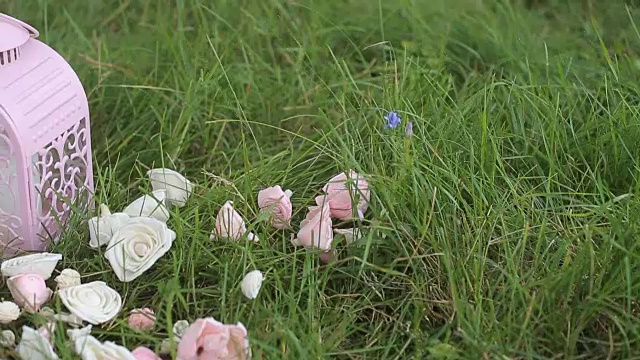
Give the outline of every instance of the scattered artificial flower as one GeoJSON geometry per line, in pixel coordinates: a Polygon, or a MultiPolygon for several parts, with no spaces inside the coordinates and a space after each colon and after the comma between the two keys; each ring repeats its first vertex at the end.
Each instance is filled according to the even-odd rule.
{"type": "Polygon", "coordinates": [[[122,300],[118,292],[111,288],[106,283],[99,281],[92,282],[63,289],[59,290],[58,294],[61,300],[70,312],[88,323],[95,325],[108,322],[117,316],[121,309],[122,305],[122,300]]]}
{"type": "Polygon", "coordinates": [[[109,341],[102,343],[94,337],[90,335],[78,337],[74,340],[75,352],[82,357],[83,360],[103,359],[124,360],[136,360],[129,350],[124,347],[109,341]]]}
{"type": "Polygon", "coordinates": [[[348,228],[346,229],[334,229],[334,232],[344,237],[346,241],[347,244],[350,244],[360,239],[362,236],[360,229],[356,228],[348,228]]]}
{"type": "Polygon", "coordinates": [[[191,324],[186,320],[178,320],[173,326],[172,331],[175,337],[180,338],[182,337],[191,324]]]}
{"type": "Polygon", "coordinates": [[[60,274],[54,279],[57,284],[59,289],[61,289],[73,286],[80,285],[81,283],[81,276],[77,271],[73,269],[68,268],[62,270],[60,274]]]}
{"type": "MultiPolygon", "coordinates": [[[[241,215],[234,209],[232,201],[227,201],[221,208],[218,213],[216,219],[216,227],[215,234],[211,234],[213,239],[217,235],[222,238],[227,238],[232,240],[239,241],[247,231],[245,223],[241,215]]],[[[250,233],[246,235],[249,241],[259,242],[259,238],[254,234],[250,233]]]]}
{"type": "Polygon", "coordinates": [[[261,190],[258,194],[258,205],[261,211],[269,213],[269,220],[272,226],[278,229],[285,229],[290,227],[290,221],[292,214],[292,204],[290,198],[291,195],[287,195],[287,192],[282,190],[281,186],[277,185],[261,190]]]}
{"type": "Polygon", "coordinates": [[[165,223],[153,218],[138,217],[133,219],[127,224],[115,232],[104,254],[119,280],[125,282],[129,282],[137,278],[154,265],[156,261],[166,253],[171,247],[176,237],[176,233],[167,227],[165,223]]]}
{"type": "Polygon", "coordinates": [[[19,306],[15,303],[10,301],[0,301],[0,324],[7,324],[12,322],[18,319],[21,313],[19,306]]]}
{"type": "MultiPolygon", "coordinates": [[[[163,339],[160,346],[160,350],[159,350],[161,354],[170,354],[172,350],[171,340],[172,339],[167,338],[163,339]]],[[[175,338],[175,342],[177,342],[180,340],[176,339],[175,338]]]]}
{"type": "Polygon", "coordinates": [[[131,217],[151,217],[165,223],[169,220],[170,214],[165,204],[166,202],[166,190],[157,190],[148,195],[145,195],[135,200],[122,211],[131,217]]]}
{"type": "Polygon", "coordinates": [[[296,238],[293,239],[293,244],[297,246],[303,246],[308,249],[317,249],[325,251],[329,251],[332,247],[333,237],[332,221],[330,215],[330,209],[327,203],[321,206],[311,207],[306,218],[301,222],[299,231],[296,238]]]}
{"type": "Polygon", "coordinates": [[[250,358],[251,354],[248,337],[246,329],[242,323],[235,325],[226,325],[211,318],[198,319],[187,329],[178,346],[177,357],[178,360],[199,360],[222,359],[230,359],[245,360],[250,358]]]}
{"type": "Polygon", "coordinates": [[[249,299],[256,299],[261,288],[264,278],[262,272],[258,270],[253,270],[245,275],[242,281],[241,286],[242,293],[249,299]]]}
{"type": "Polygon", "coordinates": [[[385,129],[394,129],[400,124],[401,120],[401,116],[394,111],[392,109],[384,118],[387,122],[386,126],[385,124],[385,129]]]}
{"type": "Polygon", "coordinates": [[[52,346],[49,341],[36,330],[27,326],[22,326],[22,336],[16,350],[21,359],[38,360],[55,360],[59,359],[52,346]]]}
{"type": "Polygon", "coordinates": [[[128,320],[128,324],[130,328],[138,330],[146,331],[154,329],[156,319],[155,314],[153,310],[149,308],[143,308],[141,309],[136,309],[132,310],[129,316],[128,320]]]}
{"type": "Polygon", "coordinates": [[[327,204],[331,211],[331,217],[346,220],[352,218],[353,212],[353,203],[356,202],[356,209],[358,216],[362,219],[369,206],[370,196],[370,191],[367,181],[360,175],[351,169],[350,171],[339,174],[330,179],[328,183],[322,189],[325,194],[316,197],[316,205],[327,204]]]}
{"type": "Polygon", "coordinates": [[[7,277],[11,277],[22,274],[37,274],[45,280],[50,278],[57,264],[62,258],[62,254],[50,253],[44,252],[21,256],[5,260],[0,266],[0,270],[3,276],[7,277]]]}
{"type": "Polygon", "coordinates": [[[159,168],[157,169],[152,169],[147,172],[147,176],[150,178],[152,187],[154,191],[159,190],[166,190],[166,199],[168,204],[178,207],[183,207],[193,191],[193,186],[191,182],[181,174],[173,170],[164,168],[159,168]]]}
{"type": "Polygon", "coordinates": [[[131,353],[134,357],[137,360],[162,360],[161,358],[156,355],[153,351],[146,347],[136,347],[131,353]]]}
{"type": "Polygon", "coordinates": [[[44,303],[50,300],[53,293],[46,285],[45,280],[39,274],[20,274],[10,277],[7,281],[7,285],[13,298],[15,303],[28,312],[38,312],[44,303]]]}
{"type": "Polygon", "coordinates": [[[12,348],[15,346],[15,342],[16,338],[14,332],[10,330],[3,330],[0,334],[0,347],[7,348],[12,348]]]}
{"type": "Polygon", "coordinates": [[[103,245],[107,244],[114,232],[121,227],[130,221],[131,217],[125,213],[116,213],[112,214],[109,209],[105,204],[100,204],[100,213],[98,217],[94,217],[88,220],[90,239],[89,244],[91,248],[98,248],[103,245]]]}

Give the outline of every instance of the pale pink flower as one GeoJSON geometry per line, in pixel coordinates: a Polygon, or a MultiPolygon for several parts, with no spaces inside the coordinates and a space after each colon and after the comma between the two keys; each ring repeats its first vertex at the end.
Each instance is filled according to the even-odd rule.
{"type": "Polygon", "coordinates": [[[280,186],[276,185],[262,190],[258,194],[258,205],[261,211],[268,212],[270,213],[270,222],[272,226],[278,229],[285,229],[289,227],[292,214],[292,204],[290,199],[280,186]]]}
{"type": "Polygon", "coordinates": [[[304,246],[306,248],[311,249],[313,248],[325,251],[331,250],[333,239],[332,221],[330,215],[330,207],[325,203],[324,205],[310,208],[308,213],[306,219],[301,222],[299,231],[296,238],[293,241],[294,245],[304,246]]]}
{"type": "Polygon", "coordinates": [[[144,308],[140,309],[136,309],[132,310],[128,320],[129,328],[145,331],[154,329],[155,323],[155,314],[153,310],[149,308],[144,308]]]}
{"type": "MultiPolygon", "coordinates": [[[[244,220],[240,214],[233,208],[233,201],[227,201],[221,208],[217,214],[215,226],[216,227],[215,234],[216,235],[222,238],[227,238],[236,241],[240,241],[247,230],[244,220]]],[[[259,238],[253,233],[248,233],[246,236],[248,240],[255,242],[259,242],[259,238]]]]}
{"type": "Polygon", "coordinates": [[[40,275],[34,274],[18,274],[7,279],[7,285],[14,300],[14,302],[28,312],[36,312],[40,310],[41,306],[49,300],[53,293],[46,285],[45,280],[40,275]]]}
{"type": "Polygon", "coordinates": [[[153,351],[146,347],[141,346],[134,349],[131,353],[134,357],[137,360],[163,360],[158,356],[153,352],[153,351]]]}
{"type": "Polygon", "coordinates": [[[55,333],[56,329],[56,323],[54,322],[48,322],[47,324],[43,325],[37,330],[40,335],[44,338],[51,344],[52,342],[52,334],[55,333]]]}
{"type": "Polygon", "coordinates": [[[208,318],[198,319],[187,329],[178,346],[177,357],[178,360],[248,360],[251,356],[247,331],[242,322],[235,325],[225,325],[210,317],[208,318]]]}
{"type": "Polygon", "coordinates": [[[331,212],[331,217],[343,220],[350,219],[353,215],[353,203],[356,202],[356,211],[361,219],[368,208],[370,199],[370,190],[367,182],[361,175],[351,170],[347,172],[340,173],[329,180],[328,184],[324,186],[322,190],[325,194],[319,196],[315,199],[318,206],[325,204],[329,205],[331,212]]]}

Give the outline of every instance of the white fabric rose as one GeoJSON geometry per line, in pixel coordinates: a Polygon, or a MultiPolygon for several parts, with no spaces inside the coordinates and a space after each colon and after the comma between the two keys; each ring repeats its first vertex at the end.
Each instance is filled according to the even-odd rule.
{"type": "Polygon", "coordinates": [[[81,283],[81,276],[76,270],[67,268],[62,270],[60,274],[55,279],[56,283],[58,284],[58,288],[61,289],[73,286],[80,285],[81,283]]]}
{"type": "Polygon", "coordinates": [[[19,307],[16,303],[9,301],[2,301],[0,304],[0,324],[7,324],[19,318],[21,312],[19,307]]]}
{"type": "Polygon", "coordinates": [[[131,217],[149,217],[154,218],[162,222],[166,223],[170,217],[170,213],[166,207],[166,190],[154,190],[151,194],[143,196],[135,200],[122,211],[131,217]]]}
{"type": "MultiPolygon", "coordinates": [[[[227,201],[221,208],[218,213],[216,219],[216,227],[215,232],[211,234],[211,239],[214,239],[216,235],[223,238],[239,241],[247,231],[245,223],[241,215],[233,208],[233,201],[227,201]]],[[[255,242],[259,242],[259,238],[253,233],[246,234],[248,240],[255,242]]]]}
{"type": "Polygon", "coordinates": [[[17,257],[3,261],[0,266],[0,270],[3,276],[7,277],[11,277],[22,274],[37,274],[45,280],[50,278],[57,264],[62,258],[62,254],[50,253],[45,252],[43,253],[38,253],[17,257]]]}
{"type": "Polygon", "coordinates": [[[253,270],[245,275],[242,281],[241,286],[242,293],[249,299],[256,299],[261,288],[262,283],[264,279],[262,272],[258,270],[253,270]]]}
{"type": "Polygon", "coordinates": [[[122,307],[122,300],[119,294],[105,283],[100,281],[93,282],[66,288],[59,290],[58,294],[62,302],[72,314],[89,323],[95,325],[108,322],[117,316],[122,307]]]}
{"type": "Polygon", "coordinates": [[[151,267],[161,257],[170,249],[176,237],[176,233],[167,227],[166,224],[153,218],[135,218],[130,222],[115,233],[109,243],[105,255],[116,275],[120,281],[129,282],[135,279],[151,267]]]}
{"type": "Polygon", "coordinates": [[[158,168],[156,169],[152,169],[147,172],[147,175],[150,179],[153,190],[166,190],[166,199],[168,204],[178,207],[183,207],[193,191],[193,184],[185,177],[181,174],[173,170],[164,168],[158,168]]]}
{"type": "Polygon", "coordinates": [[[55,360],[59,359],[52,346],[46,338],[36,330],[27,326],[23,326],[22,331],[22,338],[16,350],[22,359],[37,360],[55,360]]]}
{"type": "Polygon", "coordinates": [[[74,340],[75,352],[84,360],[108,359],[127,360],[136,360],[129,350],[124,347],[109,341],[102,343],[94,337],[90,335],[78,337],[74,340]]]}
{"type": "Polygon", "coordinates": [[[125,213],[116,213],[112,214],[107,206],[101,203],[100,208],[100,215],[92,218],[88,220],[90,239],[89,244],[91,248],[97,248],[108,243],[113,233],[118,229],[130,221],[130,216],[125,213]]]}
{"type": "Polygon", "coordinates": [[[7,348],[12,348],[15,346],[15,342],[16,338],[14,332],[10,330],[3,330],[0,334],[0,347],[7,348]]]}

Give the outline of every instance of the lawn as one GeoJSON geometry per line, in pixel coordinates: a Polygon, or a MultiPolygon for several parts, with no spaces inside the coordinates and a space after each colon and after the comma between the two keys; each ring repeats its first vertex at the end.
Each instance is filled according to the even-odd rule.
{"type": "MultiPolygon", "coordinates": [[[[87,214],[79,214],[53,250],[65,256],[58,268],[77,268],[85,281],[102,280],[119,291],[125,301],[120,317],[109,326],[93,327],[96,337],[132,347],[143,345],[157,350],[177,320],[210,316],[227,323],[241,322],[247,327],[255,359],[508,359],[628,359],[640,356],[640,256],[639,245],[640,135],[640,9],[621,1],[563,0],[516,1],[446,0],[300,0],[70,1],[0,0],[0,9],[40,29],[40,39],[59,51],[77,69],[90,101],[97,202],[118,210],[151,189],[145,172],[155,166],[176,169],[192,180],[196,188],[186,207],[172,210],[169,226],[178,234],[172,249],[141,277],[129,283],[119,282],[102,253],[88,247],[87,214]],[[336,237],[337,259],[324,265],[313,252],[292,246],[290,239],[324,184],[336,173],[352,169],[366,176],[372,191],[371,206],[360,225],[364,238],[348,246],[336,237]],[[274,230],[258,216],[257,191],[278,184],[293,191],[293,231],[274,230]],[[230,199],[260,239],[259,243],[210,241],[217,212],[230,199]],[[145,333],[129,329],[126,319],[129,310],[147,306],[157,311],[157,331],[145,333]],[[267,277],[257,300],[246,300],[239,289],[243,275],[256,268],[267,277]],[[403,117],[397,129],[385,129],[384,116],[393,109],[403,117]],[[411,137],[404,131],[408,121],[414,125],[411,137]]],[[[56,350],[62,358],[73,358],[62,328],[54,336],[56,350]]],[[[24,319],[9,326],[19,334],[24,319]]]]}

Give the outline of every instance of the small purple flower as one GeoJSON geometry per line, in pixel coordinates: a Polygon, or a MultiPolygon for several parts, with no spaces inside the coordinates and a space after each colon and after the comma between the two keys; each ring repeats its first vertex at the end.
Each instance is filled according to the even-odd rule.
{"type": "Polygon", "coordinates": [[[387,122],[386,126],[385,124],[385,129],[392,128],[390,129],[395,129],[400,123],[402,119],[401,120],[401,116],[394,111],[392,109],[384,118],[387,122]]]}
{"type": "Polygon", "coordinates": [[[409,121],[406,126],[405,131],[406,136],[408,137],[412,137],[413,133],[413,123],[410,121],[409,121]]]}

